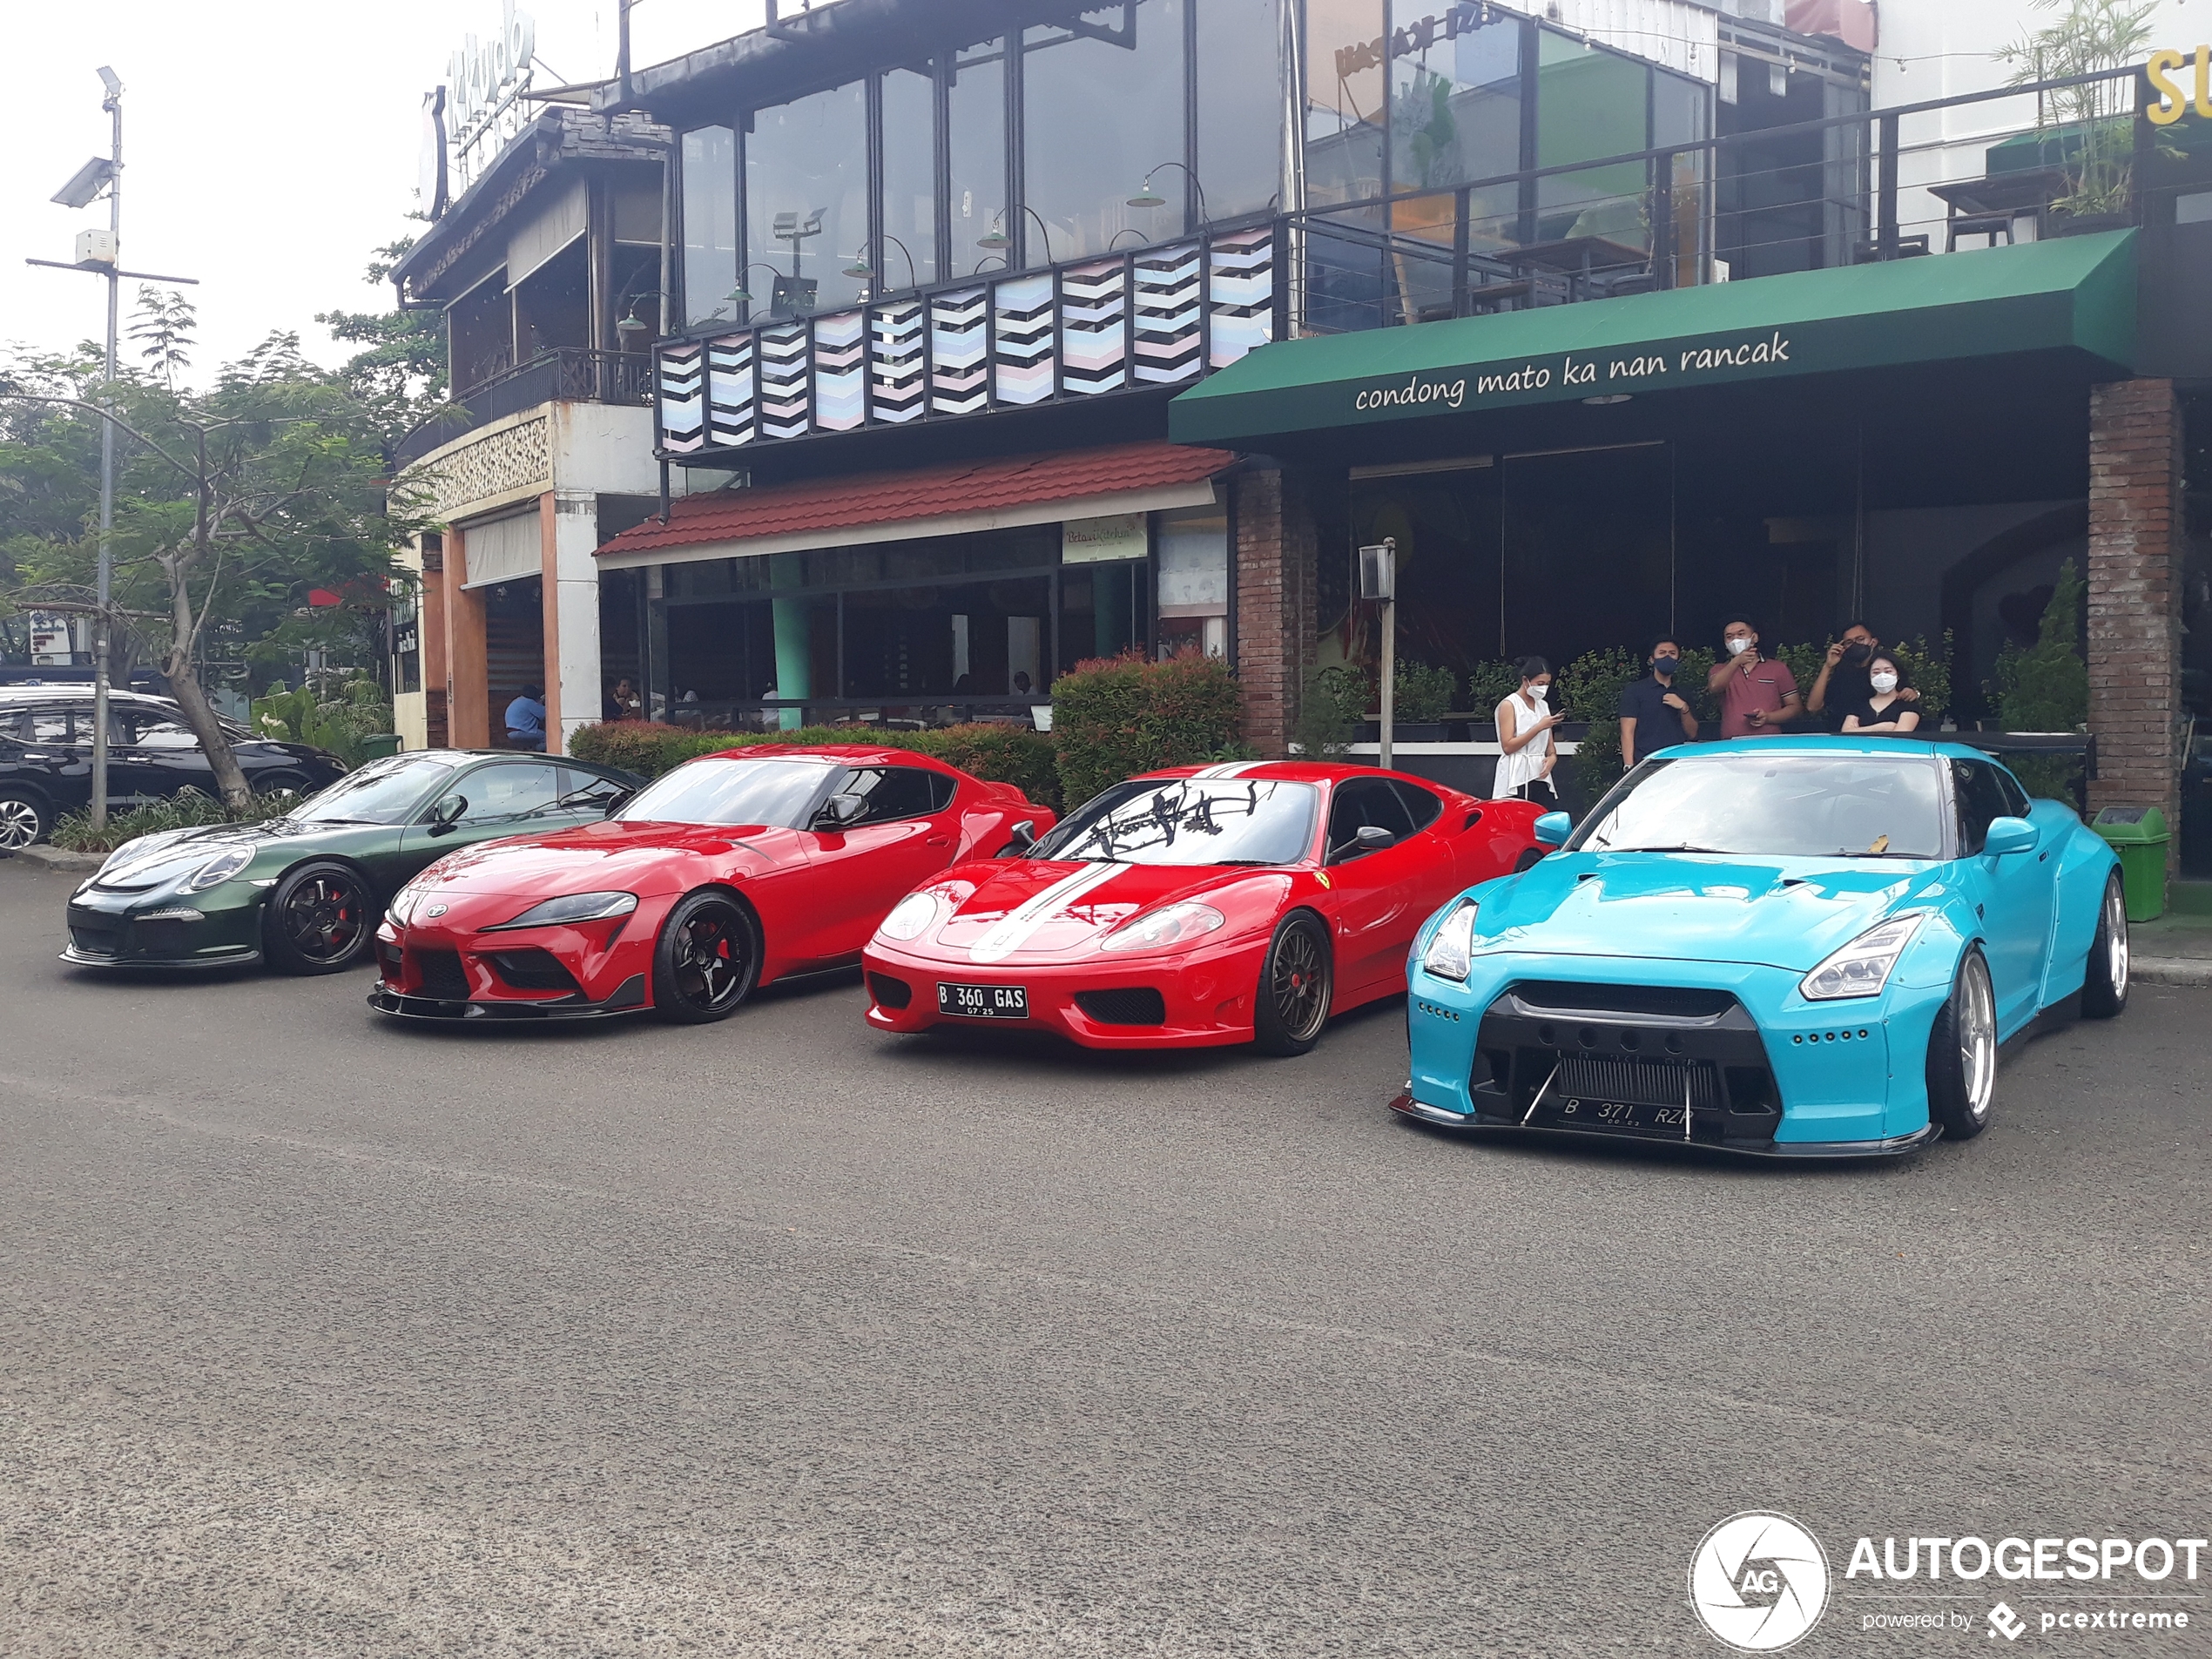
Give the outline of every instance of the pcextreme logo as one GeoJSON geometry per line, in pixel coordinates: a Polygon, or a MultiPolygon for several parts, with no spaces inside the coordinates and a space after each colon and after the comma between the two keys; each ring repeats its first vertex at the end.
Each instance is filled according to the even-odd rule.
{"type": "Polygon", "coordinates": [[[1705,1535],[1694,1554],[1689,1575],[1689,1597],[1703,1624],[1720,1641],[1743,1652],[1775,1652],[1794,1645],[1815,1628],[1825,1609],[1829,1595],[1829,1568],[1824,1551],[1811,1533],[1788,1516],[1765,1512],[1744,1512],[1724,1520],[1705,1535]]]}

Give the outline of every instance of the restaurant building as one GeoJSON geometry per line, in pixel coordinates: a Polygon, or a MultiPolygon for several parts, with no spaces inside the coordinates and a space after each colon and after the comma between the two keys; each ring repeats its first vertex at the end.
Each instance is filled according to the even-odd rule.
{"type": "Polygon", "coordinates": [[[1710,645],[1731,611],[1750,611],[1770,644],[1821,643],[1854,616],[1948,653],[1958,719],[1994,724],[1989,683],[2006,645],[2032,639],[2062,563],[2087,571],[2097,802],[2177,806],[2177,745],[2202,675],[2184,624],[2206,577],[2188,516],[2187,428],[2212,358],[2202,284],[2212,236],[2206,118],[2117,75],[2107,119],[2068,130],[2035,91],[1875,106],[1873,9],[1842,1],[1501,5],[1432,0],[1142,0],[1078,9],[1010,0],[845,0],[637,74],[597,99],[671,132],[666,336],[655,343],[655,455],[673,481],[668,504],[599,546],[597,570],[635,583],[638,664],[658,718],[759,726],[825,718],[931,722],[1028,709],[1080,658],[1190,644],[1229,657],[1245,685],[1253,744],[1282,752],[1314,669],[1375,661],[1379,617],[1354,597],[1355,550],[1389,536],[1399,550],[1399,657],[1449,671],[1460,698],[1446,740],[1408,763],[1466,779],[1490,746],[1469,691],[1500,658],[1535,652],[1559,663],[1669,631],[1710,645]]]}

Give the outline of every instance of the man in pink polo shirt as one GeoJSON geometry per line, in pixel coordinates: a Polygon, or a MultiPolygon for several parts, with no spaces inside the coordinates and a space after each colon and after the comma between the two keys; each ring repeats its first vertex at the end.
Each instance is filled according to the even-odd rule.
{"type": "Polygon", "coordinates": [[[1740,617],[1729,620],[1723,631],[1725,654],[1709,672],[1709,690],[1720,697],[1722,706],[1722,736],[1726,738],[1777,734],[1803,711],[1803,702],[1791,670],[1780,661],[1763,658],[1758,649],[1759,634],[1750,622],[1740,617]]]}

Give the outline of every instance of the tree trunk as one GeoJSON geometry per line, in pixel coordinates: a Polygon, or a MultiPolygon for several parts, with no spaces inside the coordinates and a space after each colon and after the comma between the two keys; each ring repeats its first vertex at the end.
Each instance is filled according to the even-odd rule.
{"type": "Polygon", "coordinates": [[[233,813],[242,811],[249,802],[251,791],[219,720],[199,685],[188,654],[173,651],[169,655],[165,668],[173,696],[209,761],[224,805],[233,813]]]}

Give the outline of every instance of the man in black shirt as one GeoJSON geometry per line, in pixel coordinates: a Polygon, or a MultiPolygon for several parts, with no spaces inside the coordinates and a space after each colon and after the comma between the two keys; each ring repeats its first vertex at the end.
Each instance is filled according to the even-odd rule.
{"type": "Polygon", "coordinates": [[[1663,636],[1654,643],[1649,657],[1652,672],[1624,687],[1620,701],[1621,744],[1624,765],[1632,768],[1649,754],[1675,743],[1671,732],[1678,726],[1684,740],[1695,741],[1699,732],[1696,718],[1686,699],[1673,686],[1681,659],[1679,643],[1663,636]]]}
{"type": "MultiPolygon", "coordinates": [[[[1823,717],[1828,731],[1840,731],[1844,713],[1868,701],[1872,694],[1868,671],[1868,662],[1882,644],[1863,620],[1848,623],[1840,637],[1829,647],[1819,673],[1805,702],[1808,712],[1823,717]]],[[[1906,703],[1917,703],[1920,693],[1909,686],[1898,695],[1906,703]]]]}

